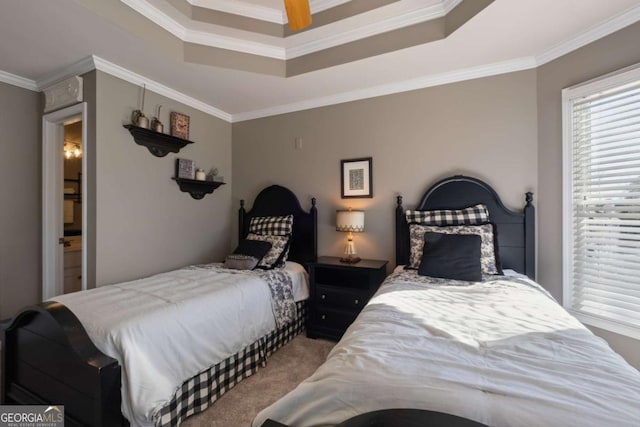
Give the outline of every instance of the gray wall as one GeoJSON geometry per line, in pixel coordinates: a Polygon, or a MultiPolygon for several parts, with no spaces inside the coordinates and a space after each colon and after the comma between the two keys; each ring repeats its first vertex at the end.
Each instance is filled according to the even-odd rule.
{"type": "Polygon", "coordinates": [[[11,317],[22,307],[40,301],[41,291],[41,149],[40,94],[0,82],[0,131],[2,138],[0,145],[0,233],[2,237],[0,245],[0,319],[11,317]]]}
{"type": "Polygon", "coordinates": [[[87,188],[83,189],[83,202],[87,207],[87,222],[82,233],[86,234],[86,247],[82,249],[86,252],[87,264],[86,269],[88,289],[95,287],[96,281],[96,180],[96,127],[97,91],[96,87],[97,81],[97,71],[94,70],[83,75],[83,94],[84,100],[87,104],[87,137],[84,143],[84,148],[83,159],[87,166],[87,188]]]}
{"type": "Polygon", "coordinates": [[[365,232],[354,236],[360,257],[394,260],[394,219],[395,195],[403,194],[406,208],[414,207],[428,186],[438,179],[454,174],[468,174],[486,181],[494,187],[511,209],[523,209],[525,191],[538,192],[536,71],[525,71],[516,73],[469,81],[233,124],[233,205],[237,205],[239,199],[253,200],[258,191],[267,185],[277,183],[292,188],[306,208],[311,195],[318,199],[319,219],[319,255],[342,255],[346,234],[335,231],[335,210],[350,206],[366,210],[365,232]],[[373,156],[373,199],[340,199],[340,159],[373,156]],[[302,150],[296,150],[293,145],[296,137],[302,138],[302,150]]]}
{"type": "MultiPolygon", "coordinates": [[[[640,23],[637,23],[542,66],[537,69],[538,83],[538,161],[539,165],[538,184],[540,191],[537,205],[538,215],[539,247],[544,249],[538,251],[538,281],[550,291],[559,301],[562,297],[562,143],[561,89],[574,85],[640,62],[640,23]]],[[[623,336],[593,328],[594,332],[606,339],[613,348],[624,356],[633,366],[640,367],[640,342],[623,336]]]]}
{"type": "Polygon", "coordinates": [[[160,119],[165,125],[165,131],[169,131],[169,111],[175,111],[190,115],[190,139],[195,142],[182,149],[178,155],[172,153],[162,158],[155,157],[145,148],[136,144],[130,134],[122,125],[130,122],[131,112],[138,107],[141,88],[102,72],[97,72],[96,147],[96,282],[98,286],[137,278],[191,264],[223,260],[229,250],[231,237],[231,183],[223,186],[201,200],[192,199],[188,193],[181,192],[173,179],[176,157],[191,159],[206,170],[214,166],[218,168],[221,175],[231,178],[231,124],[147,90],[144,111],[148,117],[153,116],[157,105],[163,105],[160,119]]]}

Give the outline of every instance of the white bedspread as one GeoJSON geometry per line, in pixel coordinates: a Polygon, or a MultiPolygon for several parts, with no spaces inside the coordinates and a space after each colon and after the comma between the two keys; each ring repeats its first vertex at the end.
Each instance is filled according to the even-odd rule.
{"type": "MultiPolygon", "coordinates": [[[[106,286],[91,290],[59,296],[52,299],[62,303],[74,312],[99,350],[119,361],[122,367],[122,411],[133,425],[151,425],[153,414],[170,401],[177,388],[188,378],[236,353],[275,328],[269,287],[258,275],[230,270],[182,269],[134,281],[106,286]]],[[[297,296],[304,295],[306,286],[298,283],[294,285],[297,296]]],[[[301,277],[299,272],[292,275],[299,281],[301,277]]]]}
{"type": "Polygon", "coordinates": [[[504,279],[464,286],[448,286],[411,282],[411,275],[403,273],[387,280],[315,373],[282,399],[258,414],[252,425],[259,427],[268,417],[294,427],[334,425],[358,414],[381,409],[414,408],[438,411],[465,417],[494,427],[507,426],[640,426],[640,373],[630,366],[601,339],[595,336],[562,308],[535,283],[520,279],[504,279]]]}

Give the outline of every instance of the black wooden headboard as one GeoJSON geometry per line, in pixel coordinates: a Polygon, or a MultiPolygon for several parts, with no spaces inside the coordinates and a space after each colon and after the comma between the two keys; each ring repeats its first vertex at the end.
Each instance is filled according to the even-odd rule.
{"type": "MultiPolygon", "coordinates": [[[[498,240],[498,252],[501,264],[503,269],[513,269],[535,280],[535,211],[532,204],[533,193],[529,192],[525,193],[526,203],[522,212],[515,212],[506,208],[493,188],[479,179],[458,175],[441,180],[427,190],[416,210],[451,209],[460,209],[480,203],[485,204],[489,211],[491,222],[496,224],[498,240]]],[[[409,257],[409,228],[405,216],[405,211],[402,205],[402,197],[398,195],[396,210],[396,264],[400,265],[407,264],[409,257]]]]}
{"type": "Polygon", "coordinates": [[[261,216],[278,216],[294,214],[292,239],[288,259],[304,265],[310,262],[315,262],[317,258],[317,211],[315,198],[311,199],[312,206],[309,212],[303,210],[295,194],[288,189],[278,185],[273,185],[261,191],[257,196],[251,209],[247,213],[244,208],[244,200],[240,201],[241,206],[239,210],[239,240],[244,239],[248,233],[251,218],[261,216]]]}

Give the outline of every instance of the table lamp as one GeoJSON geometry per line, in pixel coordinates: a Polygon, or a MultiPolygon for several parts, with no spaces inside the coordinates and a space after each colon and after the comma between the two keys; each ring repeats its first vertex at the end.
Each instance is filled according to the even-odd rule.
{"type": "Polygon", "coordinates": [[[344,253],[345,256],[340,259],[341,262],[353,264],[358,262],[362,259],[353,255],[357,254],[353,240],[353,232],[364,232],[364,211],[360,210],[353,210],[350,208],[347,210],[336,210],[336,231],[348,232],[347,238],[347,242],[344,253]]]}

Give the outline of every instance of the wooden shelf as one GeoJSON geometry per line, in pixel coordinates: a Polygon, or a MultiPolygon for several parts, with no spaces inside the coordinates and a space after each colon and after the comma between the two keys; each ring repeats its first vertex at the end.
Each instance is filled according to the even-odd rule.
{"type": "Polygon", "coordinates": [[[152,155],[159,157],[164,157],[170,152],[177,153],[188,144],[192,144],[194,142],[166,134],[153,131],[149,129],[143,128],[129,124],[122,125],[127,129],[128,129],[137,144],[146,147],[152,155]]]}
{"type": "Polygon", "coordinates": [[[213,193],[213,191],[226,183],[222,182],[212,181],[196,180],[180,178],[175,178],[173,178],[179,186],[181,191],[190,193],[191,197],[197,200],[201,199],[207,194],[213,193]]]}

